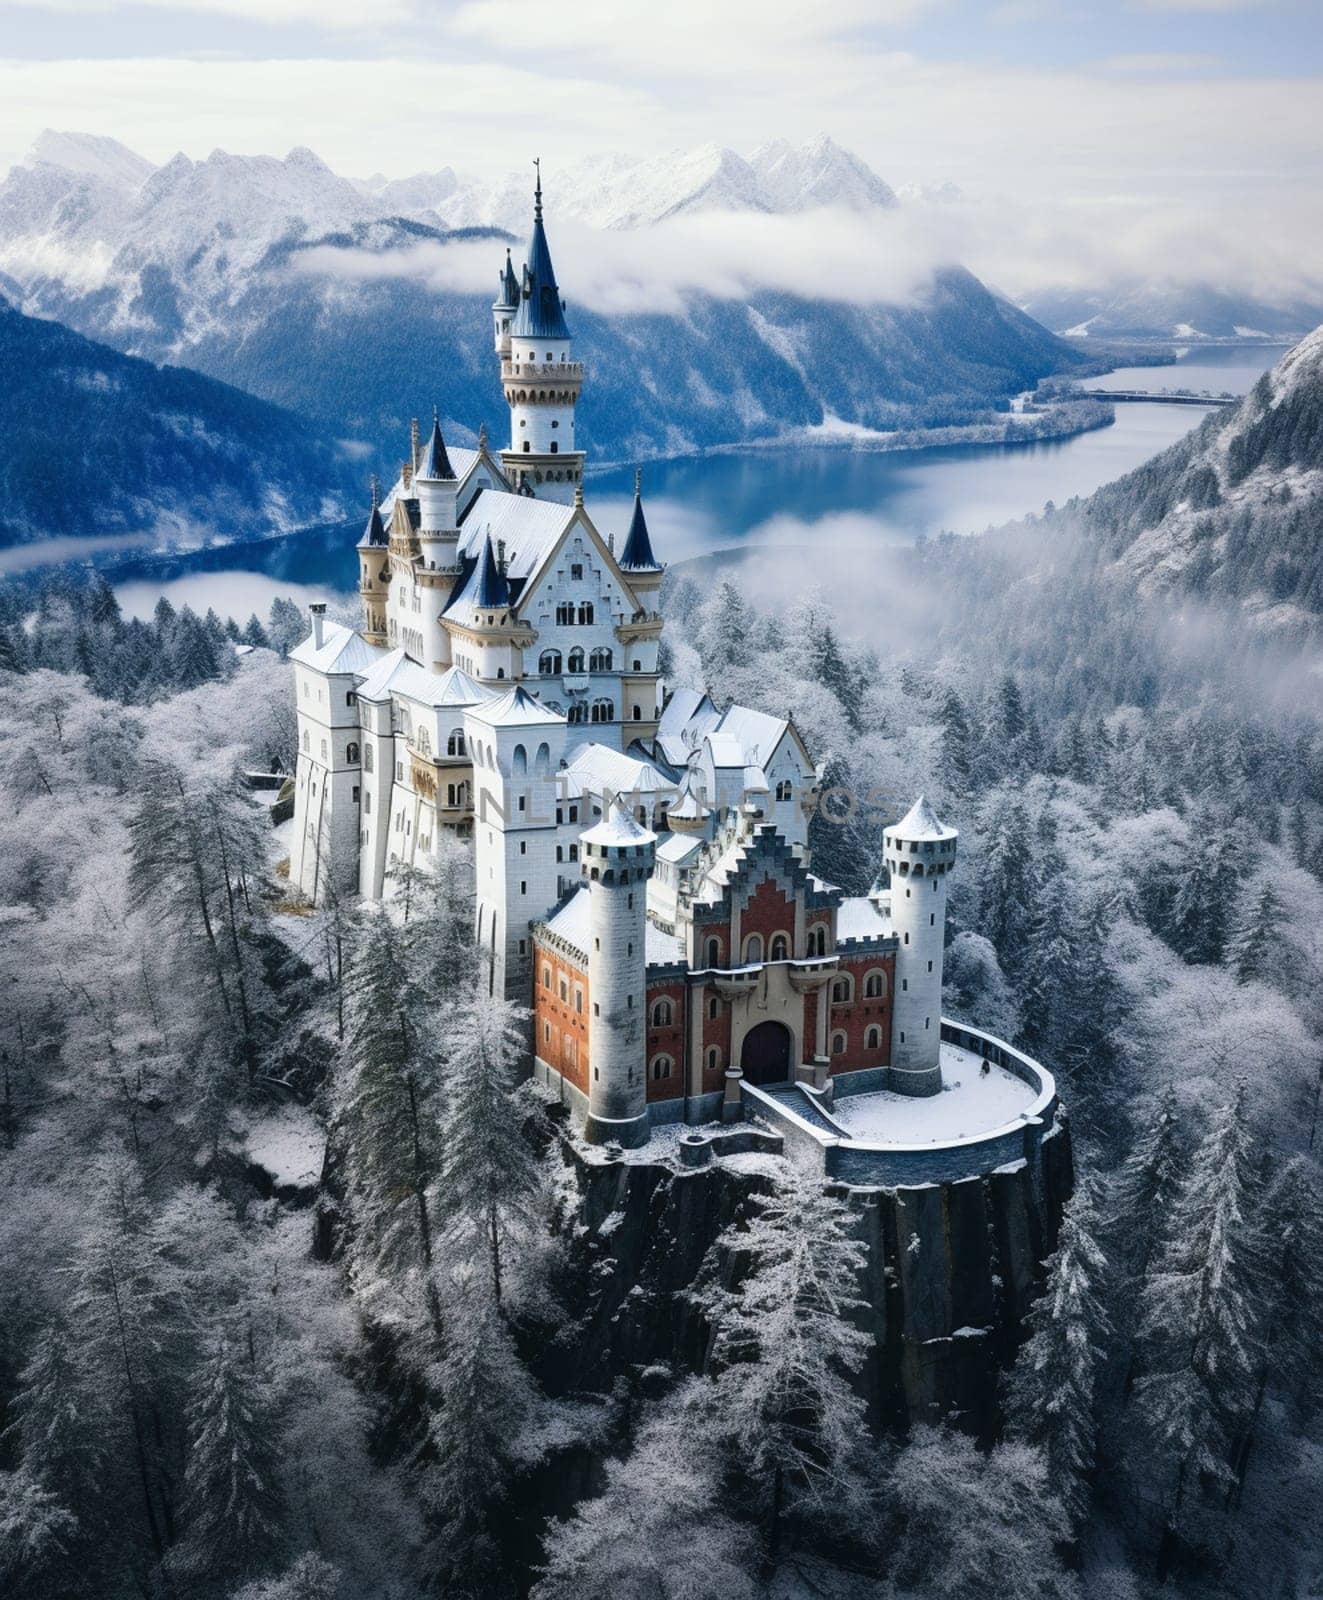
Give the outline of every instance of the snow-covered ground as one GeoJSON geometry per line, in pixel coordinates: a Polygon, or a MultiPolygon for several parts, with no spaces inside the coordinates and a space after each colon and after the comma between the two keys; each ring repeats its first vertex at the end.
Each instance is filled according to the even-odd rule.
{"type": "Polygon", "coordinates": [[[325,1132],[309,1108],[291,1104],[252,1123],[242,1139],[242,1148],[248,1159],[267,1173],[275,1188],[315,1189],[321,1176],[326,1140],[325,1132]]]}
{"type": "Polygon", "coordinates": [[[829,1114],[856,1139],[904,1146],[941,1144],[987,1133],[1013,1122],[1039,1098],[1037,1089],[994,1064],[985,1077],[981,1070],[981,1057],[945,1042],[941,1049],[943,1092],[928,1097],[912,1097],[887,1091],[843,1097],[836,1101],[829,1114]]]}

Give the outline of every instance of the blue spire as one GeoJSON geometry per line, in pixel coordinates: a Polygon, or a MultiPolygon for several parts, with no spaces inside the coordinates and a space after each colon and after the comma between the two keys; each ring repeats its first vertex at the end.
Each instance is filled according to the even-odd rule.
{"type": "Polygon", "coordinates": [[[542,217],[542,195],[540,179],[540,162],[534,162],[537,169],[534,218],[518,311],[513,329],[514,335],[539,339],[568,339],[570,335],[551,259],[542,217]]]}
{"type": "Polygon", "coordinates": [[[361,546],[387,546],[388,537],[380,515],[379,504],[379,485],[375,474],[371,481],[372,504],[367,525],[362,538],[359,542],[361,546]]]}
{"type": "Polygon", "coordinates": [[[489,531],[484,536],[483,548],[478,560],[477,583],[475,591],[466,596],[474,606],[484,608],[508,607],[511,599],[508,580],[494,554],[489,531]]]}
{"type": "Polygon", "coordinates": [[[635,497],[631,522],[619,562],[621,569],[648,570],[660,570],[660,564],[654,555],[641,501],[641,469],[636,469],[635,497]]]}
{"type": "Polygon", "coordinates": [[[434,407],[433,430],[416,469],[414,477],[434,480],[439,479],[454,479],[456,475],[450,463],[440,431],[438,415],[434,407]]]}
{"type": "Polygon", "coordinates": [[[498,278],[499,290],[495,305],[502,309],[514,309],[519,305],[520,291],[519,281],[514,271],[508,247],[504,268],[498,278]]]}

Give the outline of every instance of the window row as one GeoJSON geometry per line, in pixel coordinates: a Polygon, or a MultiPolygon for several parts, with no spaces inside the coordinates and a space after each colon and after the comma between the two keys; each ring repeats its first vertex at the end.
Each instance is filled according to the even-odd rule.
{"type": "Polygon", "coordinates": [[[572,674],[588,671],[600,672],[613,670],[614,661],[612,649],[604,647],[595,648],[587,657],[583,649],[576,647],[568,652],[568,656],[564,658],[560,650],[548,649],[540,654],[538,668],[541,676],[554,676],[566,671],[572,674]]]}
{"type": "Polygon", "coordinates": [[[558,626],[593,625],[595,618],[594,602],[586,601],[577,602],[567,601],[558,603],[555,609],[555,621],[558,626]]]}

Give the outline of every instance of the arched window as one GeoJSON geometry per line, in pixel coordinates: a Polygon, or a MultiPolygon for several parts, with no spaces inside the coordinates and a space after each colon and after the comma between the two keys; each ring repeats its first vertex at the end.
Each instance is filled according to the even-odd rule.
{"type": "Polygon", "coordinates": [[[585,723],[588,719],[588,707],[585,702],[580,701],[571,703],[567,715],[567,720],[571,725],[585,723]]]}
{"type": "Polygon", "coordinates": [[[568,670],[572,673],[580,673],[584,671],[585,656],[582,647],[575,647],[570,651],[568,659],[568,670]]]}
{"type": "Polygon", "coordinates": [[[721,1048],[717,1046],[709,1046],[705,1053],[705,1065],[709,1071],[720,1069],[722,1062],[721,1048]]]}
{"type": "Polygon", "coordinates": [[[704,965],[713,968],[720,966],[721,954],[721,943],[719,938],[715,936],[709,936],[705,942],[704,965]]]}
{"type": "Polygon", "coordinates": [[[304,753],[310,753],[310,735],[308,730],[304,730],[302,737],[302,746],[304,753]]]}
{"type": "Polygon", "coordinates": [[[592,625],[594,621],[594,606],[592,602],[580,602],[578,609],[578,615],[577,619],[579,625],[592,625]]]}
{"type": "Polygon", "coordinates": [[[761,962],[763,958],[763,941],[760,934],[753,933],[746,938],[744,948],[744,958],[747,965],[761,962]]]}
{"type": "Polygon", "coordinates": [[[552,970],[549,964],[543,963],[541,971],[542,984],[544,988],[550,990],[552,986],[552,970]]]}
{"type": "Polygon", "coordinates": [[[371,774],[374,770],[374,754],[372,745],[367,745],[363,751],[363,767],[365,772],[371,774]]]}
{"type": "Polygon", "coordinates": [[[672,1002],[669,998],[660,998],[653,1004],[651,1022],[654,1027],[670,1026],[673,1021],[674,1008],[672,1002]]]}
{"type": "Polygon", "coordinates": [[[555,623],[560,626],[573,625],[575,613],[573,602],[559,602],[555,610],[555,623]]]}
{"type": "Polygon", "coordinates": [[[840,1055],[845,1053],[847,1046],[847,1037],[845,1031],[837,1031],[831,1035],[831,1055],[840,1055]]]}
{"type": "Polygon", "coordinates": [[[346,747],[346,760],[349,765],[358,764],[360,757],[360,749],[358,743],[350,741],[346,747]]]}
{"type": "Polygon", "coordinates": [[[808,939],[808,952],[810,956],[826,956],[827,932],[825,924],[816,924],[809,930],[808,939]]]}
{"type": "Polygon", "coordinates": [[[595,723],[611,723],[614,719],[614,707],[612,701],[600,698],[592,703],[591,716],[591,721],[595,723]]]}
{"type": "Polygon", "coordinates": [[[641,705],[635,704],[633,708],[633,719],[637,721],[642,719],[642,714],[641,705]]]}
{"type": "Polygon", "coordinates": [[[430,756],[430,737],[426,726],[420,726],[417,731],[416,742],[419,752],[425,756],[430,756]]]}
{"type": "Polygon", "coordinates": [[[590,659],[590,671],[611,671],[613,664],[613,652],[610,648],[600,647],[593,650],[590,659]]]}
{"type": "Polygon", "coordinates": [[[558,442],[554,440],[550,444],[550,453],[554,454],[558,453],[558,442]]]}
{"type": "Polygon", "coordinates": [[[853,978],[847,974],[842,974],[833,981],[832,988],[832,1002],[836,1004],[849,1003],[853,998],[853,978]]]}
{"type": "Polygon", "coordinates": [[[523,453],[529,453],[531,449],[530,442],[527,438],[523,442],[523,453]]]}
{"type": "Polygon", "coordinates": [[[466,753],[465,736],[462,729],[457,728],[450,731],[447,741],[447,755],[453,757],[464,757],[466,753]]]}
{"type": "Polygon", "coordinates": [[[886,974],[878,969],[867,973],[864,985],[864,997],[871,999],[884,998],[886,994],[886,974]]]}
{"type": "Polygon", "coordinates": [[[569,847],[569,861],[574,862],[579,861],[579,847],[577,843],[572,843],[569,847]]]}
{"type": "Polygon", "coordinates": [[[525,747],[520,743],[515,746],[512,755],[512,776],[524,776],[527,772],[527,755],[525,747]]]}
{"type": "Polygon", "coordinates": [[[539,674],[544,675],[558,675],[562,670],[562,657],[560,652],[555,650],[546,650],[539,656],[539,674]]]}
{"type": "Polygon", "coordinates": [[[789,800],[792,798],[792,785],[790,781],[786,780],[782,780],[777,783],[775,793],[775,797],[778,802],[789,800]]]}
{"type": "Polygon", "coordinates": [[[882,1041],[882,1032],[880,1026],[875,1024],[869,1026],[865,1032],[865,1048],[870,1049],[880,1048],[882,1041]]]}
{"type": "Polygon", "coordinates": [[[670,1056],[663,1054],[659,1054],[652,1059],[651,1068],[651,1075],[654,1080],[669,1078],[672,1074],[674,1063],[670,1056]]]}
{"type": "Polygon", "coordinates": [[[778,933],[773,936],[770,944],[769,959],[773,961],[781,961],[789,958],[789,942],[787,936],[783,933],[778,933]]]}

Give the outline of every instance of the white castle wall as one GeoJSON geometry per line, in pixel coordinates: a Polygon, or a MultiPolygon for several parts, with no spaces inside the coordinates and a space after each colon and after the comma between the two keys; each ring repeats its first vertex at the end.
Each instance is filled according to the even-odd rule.
{"type": "Polygon", "coordinates": [[[353,893],[358,885],[358,849],[361,752],[355,679],[352,674],[324,674],[301,663],[294,664],[298,731],[298,753],[295,780],[294,839],[291,846],[290,879],[310,900],[323,902],[328,892],[353,893]]]}
{"type": "Polygon", "coordinates": [[[645,1143],[648,1133],[646,1057],[646,964],[645,955],[647,880],[652,868],[654,845],[650,833],[644,843],[618,847],[583,842],[583,875],[589,879],[591,944],[589,954],[589,1113],[583,1135],[593,1143],[614,1140],[628,1147],[645,1143]]]}
{"type": "Polygon", "coordinates": [[[939,1060],[941,1017],[940,1013],[948,873],[954,864],[957,843],[953,829],[948,839],[916,841],[908,839],[890,827],[885,832],[884,855],[891,874],[891,922],[898,941],[892,1016],[891,1087],[901,1092],[917,1094],[937,1093],[941,1087],[939,1060]]]}

